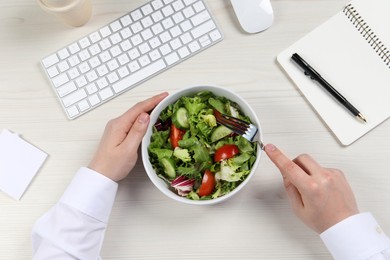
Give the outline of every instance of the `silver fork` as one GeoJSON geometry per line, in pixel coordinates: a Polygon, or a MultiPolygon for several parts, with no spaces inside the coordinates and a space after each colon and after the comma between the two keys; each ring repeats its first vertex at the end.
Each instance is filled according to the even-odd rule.
{"type": "Polygon", "coordinates": [[[264,150],[264,144],[260,139],[260,132],[256,126],[243,120],[224,114],[223,114],[216,110],[215,109],[214,114],[218,123],[228,128],[237,134],[241,135],[242,136],[246,139],[251,142],[258,142],[260,146],[261,149],[264,150]]]}

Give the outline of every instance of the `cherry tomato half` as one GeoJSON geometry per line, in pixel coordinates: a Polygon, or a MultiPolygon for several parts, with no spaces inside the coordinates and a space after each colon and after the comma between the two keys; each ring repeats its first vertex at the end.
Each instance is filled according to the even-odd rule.
{"type": "Polygon", "coordinates": [[[170,130],[170,141],[173,148],[175,148],[179,146],[178,142],[182,139],[185,133],[185,130],[184,130],[177,128],[172,122],[170,130]]]}
{"type": "Polygon", "coordinates": [[[217,162],[221,161],[225,159],[228,159],[234,156],[239,153],[239,150],[237,146],[233,144],[226,144],[224,145],[218,149],[216,151],[214,155],[214,161],[217,162]]]}
{"type": "Polygon", "coordinates": [[[199,190],[199,196],[207,196],[211,194],[214,190],[215,186],[215,179],[214,175],[210,170],[206,170],[203,176],[202,182],[200,187],[199,190]]]}

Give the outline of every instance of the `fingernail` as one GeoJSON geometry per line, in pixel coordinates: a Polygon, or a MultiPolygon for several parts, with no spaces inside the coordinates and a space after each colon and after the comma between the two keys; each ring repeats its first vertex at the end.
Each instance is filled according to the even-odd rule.
{"type": "Polygon", "coordinates": [[[138,122],[144,124],[148,123],[149,121],[149,114],[145,113],[142,113],[138,118],[138,122]]]}
{"type": "Polygon", "coordinates": [[[272,152],[276,150],[276,146],[272,144],[268,144],[265,146],[265,150],[269,152],[272,152]]]}

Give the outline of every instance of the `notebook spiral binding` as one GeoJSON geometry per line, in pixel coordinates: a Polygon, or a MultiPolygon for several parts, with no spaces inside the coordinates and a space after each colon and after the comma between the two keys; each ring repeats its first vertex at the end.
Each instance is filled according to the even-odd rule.
{"type": "Polygon", "coordinates": [[[353,24],[356,28],[371,46],[378,55],[386,64],[390,69],[390,50],[388,50],[386,46],[381,42],[377,35],[373,32],[369,26],[356,10],[351,4],[348,4],[343,10],[344,13],[353,24]]]}

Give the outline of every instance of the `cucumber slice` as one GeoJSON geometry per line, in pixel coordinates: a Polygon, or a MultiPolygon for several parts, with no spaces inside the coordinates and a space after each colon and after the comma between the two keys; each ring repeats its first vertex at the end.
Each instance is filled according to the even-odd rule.
{"type": "Polygon", "coordinates": [[[183,129],[188,129],[189,127],[188,116],[188,112],[186,108],[182,107],[178,108],[174,114],[173,113],[172,120],[173,124],[178,128],[183,129]]]}
{"type": "Polygon", "coordinates": [[[232,132],[231,130],[226,127],[222,125],[220,125],[213,131],[210,137],[211,141],[210,139],[211,142],[215,142],[231,134],[232,132]]]}
{"type": "Polygon", "coordinates": [[[160,163],[162,164],[164,171],[167,175],[168,176],[173,179],[174,178],[176,177],[176,173],[175,164],[173,160],[173,159],[165,157],[164,157],[160,159],[160,163]]]}

